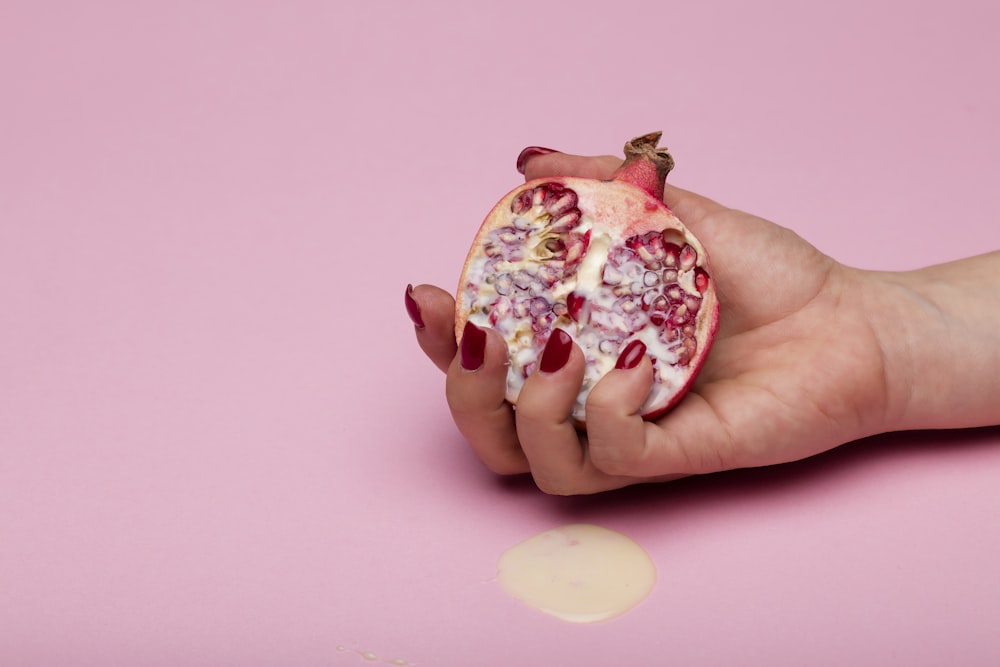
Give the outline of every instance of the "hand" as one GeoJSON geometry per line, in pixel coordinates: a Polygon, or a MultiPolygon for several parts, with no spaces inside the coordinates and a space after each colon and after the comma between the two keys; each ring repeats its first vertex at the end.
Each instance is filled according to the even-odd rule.
{"type": "MultiPolygon", "coordinates": [[[[540,490],[556,494],[590,493],[629,485],[741,467],[760,466],[796,460],[885,429],[889,404],[884,355],[866,304],[867,274],[838,263],[786,228],[668,185],[663,200],[699,238],[708,251],[721,305],[720,328],[714,346],[692,390],[672,411],[655,421],[645,421],[637,414],[653,378],[648,358],[635,369],[613,371],[595,386],[588,400],[586,432],[579,432],[568,419],[582,376],[583,354],[575,345],[567,365],[552,373],[537,372],[527,379],[515,410],[504,401],[507,351],[501,336],[486,329],[485,340],[464,342],[465,368],[454,337],[454,300],[448,292],[425,284],[407,291],[419,346],[447,376],[446,395],[455,423],[486,466],[500,474],[531,472],[540,490]]],[[[583,157],[556,153],[533,156],[525,166],[526,179],[560,175],[608,178],[622,160],[612,157],[583,157]]]]}

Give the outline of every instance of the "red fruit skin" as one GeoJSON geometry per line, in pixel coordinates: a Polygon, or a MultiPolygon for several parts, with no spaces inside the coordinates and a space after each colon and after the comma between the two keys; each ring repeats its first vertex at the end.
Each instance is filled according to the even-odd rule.
{"type": "Polygon", "coordinates": [[[593,384],[611,370],[623,348],[641,338],[654,362],[656,380],[642,415],[649,420],[665,414],[681,400],[694,382],[718,331],[719,305],[706,250],[662,201],[663,182],[674,162],[667,152],[656,147],[659,132],[630,141],[626,146],[627,160],[609,181],[564,177],[535,179],[512,190],[499,201],[482,224],[464,264],[456,301],[456,337],[460,339],[466,321],[496,328],[506,338],[511,354],[507,399],[514,404],[525,376],[534,371],[548,335],[557,327],[568,331],[588,359],[585,382],[572,417],[581,426],[585,425],[585,398],[593,384]],[[668,294],[674,296],[669,310],[650,314],[668,294]],[[619,269],[626,280],[615,284],[619,269]],[[667,318],[671,324],[653,325],[667,318]]]}

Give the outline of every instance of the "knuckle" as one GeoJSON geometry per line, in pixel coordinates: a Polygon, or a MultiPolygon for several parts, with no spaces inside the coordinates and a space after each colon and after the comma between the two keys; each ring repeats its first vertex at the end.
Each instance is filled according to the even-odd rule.
{"type": "Polygon", "coordinates": [[[598,419],[597,420],[605,419],[615,414],[617,409],[616,397],[606,392],[599,391],[595,388],[587,397],[586,408],[588,420],[598,419]]]}
{"type": "Polygon", "coordinates": [[[641,469],[634,450],[628,441],[620,441],[610,442],[604,439],[599,439],[592,442],[590,454],[594,467],[606,474],[618,476],[633,476],[641,469]]]}
{"type": "Polygon", "coordinates": [[[588,441],[589,453],[593,466],[605,474],[620,476],[644,476],[649,474],[648,450],[646,440],[646,427],[643,421],[632,418],[624,420],[620,418],[590,419],[588,411],[588,441]]]}
{"type": "Polygon", "coordinates": [[[515,456],[505,451],[485,453],[481,451],[476,453],[483,465],[491,472],[497,475],[505,476],[518,474],[528,472],[521,457],[515,456]]]}
{"type": "Polygon", "coordinates": [[[537,487],[544,493],[548,495],[559,496],[569,496],[578,493],[572,485],[567,484],[563,481],[552,479],[533,473],[533,478],[537,487]]]}

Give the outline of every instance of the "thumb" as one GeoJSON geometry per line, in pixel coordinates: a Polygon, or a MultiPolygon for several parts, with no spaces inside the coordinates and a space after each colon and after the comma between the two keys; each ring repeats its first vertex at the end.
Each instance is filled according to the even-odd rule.
{"type": "Polygon", "coordinates": [[[716,472],[736,467],[734,441],[718,414],[702,395],[692,392],[665,415],[654,421],[645,421],[639,413],[652,383],[652,367],[647,357],[633,369],[612,371],[597,383],[589,396],[587,406],[587,429],[591,459],[596,467],[608,474],[655,479],[716,472]]]}

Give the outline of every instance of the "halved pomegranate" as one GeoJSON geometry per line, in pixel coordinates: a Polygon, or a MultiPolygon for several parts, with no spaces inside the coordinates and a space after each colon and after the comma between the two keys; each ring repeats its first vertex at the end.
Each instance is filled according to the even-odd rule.
{"type": "Polygon", "coordinates": [[[625,348],[634,351],[641,340],[654,367],[654,383],[642,410],[644,418],[657,417],[676,404],[689,389],[708,353],[718,327],[719,307],[705,249],[662,201],[665,178],[674,163],[668,151],[656,147],[662,133],[656,132],[634,139],[625,146],[626,162],[606,181],[569,177],[542,178],[528,182],[505,195],[488,215],[475,238],[464,266],[457,295],[456,336],[460,337],[466,321],[498,331],[508,344],[510,360],[506,399],[515,405],[525,379],[534,371],[551,331],[558,327],[570,334],[586,356],[585,378],[571,417],[585,424],[587,396],[595,383],[613,368],[625,348]]]}

